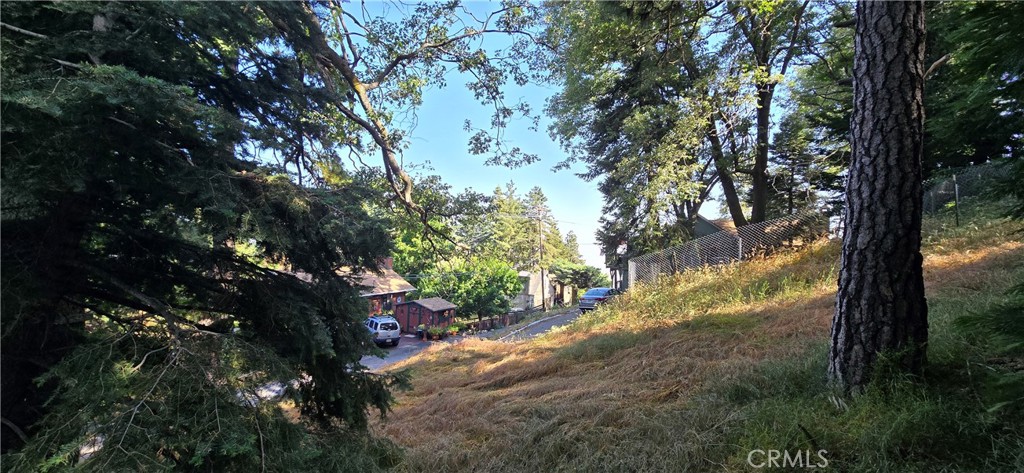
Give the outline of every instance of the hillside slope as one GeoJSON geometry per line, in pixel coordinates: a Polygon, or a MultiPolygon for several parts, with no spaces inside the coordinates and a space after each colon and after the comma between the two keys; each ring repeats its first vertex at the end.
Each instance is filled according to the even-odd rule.
{"type": "Polygon", "coordinates": [[[971,360],[990,360],[984,345],[952,328],[951,321],[968,309],[979,310],[1000,300],[1012,281],[1024,278],[1024,244],[1020,240],[1021,223],[979,216],[956,230],[940,219],[927,222],[925,270],[931,325],[930,364],[924,382],[884,377],[868,393],[853,400],[835,400],[825,383],[825,360],[838,265],[839,242],[823,242],[801,250],[725,267],[685,273],[648,287],[635,288],[609,306],[582,316],[571,326],[523,344],[475,341],[429,351],[403,365],[412,370],[414,389],[401,395],[392,415],[374,428],[407,449],[403,469],[414,471],[747,471],[747,454],[753,449],[827,449],[831,471],[939,471],[970,461],[970,469],[1009,471],[1024,464],[1024,436],[1012,416],[988,414],[983,384],[971,374],[971,360]]]}

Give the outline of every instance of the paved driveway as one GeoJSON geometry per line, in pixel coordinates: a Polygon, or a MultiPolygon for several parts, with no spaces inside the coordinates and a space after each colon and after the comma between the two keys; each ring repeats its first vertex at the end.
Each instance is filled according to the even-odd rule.
{"type": "MultiPolygon", "coordinates": [[[[390,365],[410,358],[428,347],[433,343],[455,343],[463,339],[463,337],[450,337],[444,341],[440,342],[421,341],[413,336],[404,335],[398,347],[389,347],[383,348],[387,353],[384,359],[373,356],[364,356],[359,362],[373,371],[379,371],[390,365]]],[[[577,308],[568,312],[537,321],[523,328],[518,329],[498,339],[507,342],[516,342],[528,339],[544,333],[555,327],[567,325],[581,314],[577,308]]]]}
{"type": "Polygon", "coordinates": [[[398,347],[386,347],[382,349],[388,353],[384,359],[368,355],[363,357],[359,362],[367,367],[372,371],[376,371],[388,365],[402,361],[411,357],[433,344],[438,342],[423,341],[418,339],[414,336],[403,335],[398,347]]]}

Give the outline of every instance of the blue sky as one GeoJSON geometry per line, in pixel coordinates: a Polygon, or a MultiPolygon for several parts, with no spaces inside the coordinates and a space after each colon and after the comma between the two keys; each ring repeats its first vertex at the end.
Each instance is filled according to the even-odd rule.
{"type": "MultiPolygon", "coordinates": [[[[541,161],[515,169],[484,165],[487,155],[471,155],[468,150],[469,133],[462,128],[467,118],[475,124],[489,124],[491,109],[476,101],[457,73],[452,72],[446,89],[433,88],[423,93],[423,103],[416,113],[417,123],[408,140],[410,147],[403,152],[405,164],[423,164],[429,161],[433,170],[427,173],[440,175],[456,191],[470,188],[488,195],[496,188],[512,181],[522,194],[535,186],[540,187],[548,198],[550,207],[563,234],[573,230],[578,236],[582,255],[588,264],[604,268],[604,259],[594,237],[603,201],[596,182],[587,182],[576,176],[573,170],[552,172],[551,167],[565,159],[566,155],[548,135],[546,129],[551,120],[543,116],[537,131],[528,130],[530,123],[524,120],[513,123],[505,134],[505,145],[521,147],[525,152],[538,155],[541,161]]],[[[510,103],[522,97],[536,111],[542,110],[546,99],[556,90],[537,85],[505,88],[510,103]]],[[[578,164],[575,171],[582,170],[578,164]]]]}
{"type": "MultiPolygon", "coordinates": [[[[404,166],[429,164],[431,169],[412,169],[413,174],[437,174],[457,192],[470,188],[489,196],[496,187],[512,182],[522,195],[535,186],[540,187],[549,200],[549,205],[563,235],[572,230],[577,235],[582,256],[588,264],[604,269],[604,259],[594,237],[604,202],[595,182],[587,182],[574,175],[584,168],[580,164],[573,169],[553,172],[552,167],[567,156],[548,135],[547,128],[551,121],[543,116],[536,131],[529,130],[531,123],[526,120],[514,121],[504,134],[504,146],[519,146],[524,152],[539,155],[540,161],[517,169],[484,165],[488,155],[471,155],[467,149],[471,132],[464,131],[464,122],[469,119],[477,127],[489,124],[493,108],[479,103],[465,86],[465,78],[456,71],[450,71],[446,77],[446,88],[432,87],[423,91],[421,106],[411,111],[416,123],[405,140],[408,145],[402,152],[404,166]]],[[[519,87],[512,84],[504,88],[507,104],[513,104],[521,100],[527,102],[535,113],[542,112],[547,98],[557,92],[553,87],[535,84],[519,87]]],[[[410,13],[416,4],[371,1],[357,4],[372,17],[380,15],[395,21],[410,13]]],[[[480,19],[501,5],[497,2],[467,1],[463,4],[480,19]]],[[[486,35],[476,45],[489,49],[508,46],[508,39],[498,35],[486,35]]],[[[368,157],[367,163],[372,164],[375,158],[368,157]]]]}
{"type": "MultiPolygon", "coordinates": [[[[546,132],[551,120],[543,115],[536,130],[530,130],[531,123],[525,119],[511,124],[504,134],[504,145],[508,148],[519,146],[524,152],[540,156],[539,161],[527,166],[514,169],[484,164],[488,156],[469,154],[468,144],[471,133],[464,130],[464,123],[468,119],[477,127],[489,124],[493,108],[479,103],[465,86],[465,77],[451,70],[446,77],[446,88],[432,87],[423,91],[422,105],[412,112],[416,123],[406,140],[409,146],[402,153],[405,166],[429,164],[432,169],[413,172],[438,175],[457,192],[468,188],[489,195],[498,187],[513,182],[522,195],[535,186],[540,187],[549,200],[549,205],[563,235],[570,231],[576,234],[580,243],[580,252],[587,264],[605,269],[604,260],[595,236],[602,213],[603,199],[597,188],[598,181],[588,182],[576,176],[585,167],[578,163],[572,169],[553,172],[552,167],[566,158],[566,154],[546,132]]],[[[534,113],[542,113],[548,98],[559,91],[553,85],[533,84],[521,87],[511,84],[504,87],[506,103],[527,102],[534,113]]],[[[359,4],[372,16],[380,15],[393,20],[409,13],[410,5],[370,1],[359,4]]],[[[475,15],[482,18],[499,6],[497,2],[468,1],[463,4],[475,15]]],[[[491,50],[507,46],[509,38],[498,35],[486,35],[477,45],[491,50]]],[[[703,215],[717,216],[716,202],[708,201],[701,210],[703,215]]],[[[719,194],[715,190],[712,200],[719,194]]]]}
{"type": "MultiPolygon", "coordinates": [[[[423,91],[422,105],[409,112],[415,119],[415,125],[404,139],[409,147],[401,151],[404,167],[409,168],[429,163],[430,169],[410,169],[411,174],[437,174],[457,193],[468,188],[490,196],[494,189],[512,181],[521,195],[535,186],[540,187],[549,200],[549,205],[563,235],[572,230],[578,237],[581,254],[588,265],[605,268],[604,261],[594,235],[598,227],[603,201],[596,182],[587,182],[574,175],[584,168],[578,164],[573,169],[553,172],[552,167],[565,159],[566,155],[546,132],[551,120],[543,116],[536,131],[529,129],[531,124],[528,120],[514,121],[504,134],[505,147],[519,146],[524,152],[539,155],[539,162],[516,169],[484,165],[488,155],[471,155],[467,149],[471,132],[464,131],[464,122],[469,119],[477,127],[490,123],[493,107],[480,104],[465,86],[465,78],[456,71],[449,71],[445,79],[447,86],[443,88],[433,86],[423,91]]],[[[511,105],[521,100],[527,102],[535,113],[542,112],[547,98],[557,92],[553,87],[535,84],[519,87],[512,84],[504,88],[507,103],[511,105]]],[[[393,21],[411,13],[416,3],[404,4],[387,1],[371,1],[357,3],[370,17],[383,16],[393,21]]],[[[501,6],[498,2],[466,1],[463,5],[480,18],[501,6]]],[[[497,35],[486,35],[475,45],[490,49],[508,46],[508,38],[497,35]]],[[[376,157],[368,157],[367,163],[373,165],[376,157]]]]}

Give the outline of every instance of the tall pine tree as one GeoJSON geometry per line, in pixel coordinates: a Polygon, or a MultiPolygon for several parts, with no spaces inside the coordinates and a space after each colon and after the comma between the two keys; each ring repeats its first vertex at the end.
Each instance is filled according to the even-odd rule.
{"type": "Polygon", "coordinates": [[[920,373],[925,361],[928,329],[921,254],[922,172],[924,113],[923,95],[924,75],[924,2],[859,2],[856,13],[854,108],[851,124],[852,160],[846,196],[845,230],[835,314],[832,326],[828,374],[832,381],[846,390],[859,390],[868,383],[881,357],[891,356],[895,365],[910,373],[920,373]]]}
{"type": "MultiPolygon", "coordinates": [[[[376,461],[361,452],[369,443],[359,431],[366,425],[368,408],[385,413],[391,400],[388,387],[399,379],[366,372],[358,360],[373,349],[361,320],[366,306],[352,282],[336,275],[338,267],[373,268],[390,247],[382,222],[367,215],[361,203],[373,197],[366,188],[341,179],[332,184],[317,172],[316,160],[330,160],[334,142],[345,138],[345,126],[322,84],[306,75],[311,58],[290,49],[256,6],[244,3],[111,2],[3,3],[2,254],[2,338],[4,466],[30,472],[80,463],[87,470],[132,471],[169,468],[213,470],[376,469],[376,461]],[[301,415],[297,422],[281,408],[288,405],[301,415]]],[[[296,4],[272,4],[284,15],[296,4]]]]}

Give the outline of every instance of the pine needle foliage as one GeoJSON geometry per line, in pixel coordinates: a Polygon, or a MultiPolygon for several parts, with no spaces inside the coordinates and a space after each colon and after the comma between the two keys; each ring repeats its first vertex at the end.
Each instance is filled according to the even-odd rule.
{"type": "MultiPolygon", "coordinates": [[[[403,376],[369,374],[358,360],[374,349],[360,320],[366,312],[356,284],[335,272],[343,266],[372,270],[391,246],[383,221],[367,214],[363,203],[378,196],[355,180],[296,177],[317,167],[310,160],[333,161],[332,144],[345,137],[345,128],[322,85],[304,74],[310,60],[292,50],[255,5],[243,3],[113,2],[3,3],[2,256],[3,467],[12,471],[55,471],[75,466],[88,471],[279,471],[290,469],[371,471],[387,465],[398,451],[364,433],[369,409],[384,415],[403,376]]],[[[286,10],[297,5],[281,3],[261,7],[286,10]]]]}

